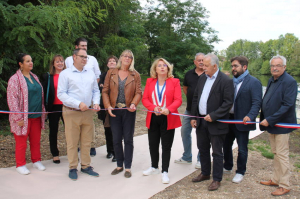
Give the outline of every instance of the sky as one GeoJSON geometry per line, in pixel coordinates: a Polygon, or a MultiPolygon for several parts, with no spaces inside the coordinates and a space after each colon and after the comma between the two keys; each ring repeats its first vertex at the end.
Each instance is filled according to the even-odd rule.
{"type": "MultiPolygon", "coordinates": [[[[196,0],[199,2],[209,11],[209,17],[207,20],[212,28],[218,32],[217,34],[220,40],[223,40],[218,43],[214,43],[215,49],[219,51],[224,50],[235,41],[239,39],[245,39],[251,41],[267,41],[271,39],[278,39],[280,35],[284,35],[287,33],[293,33],[296,37],[300,38],[300,0],[228,0],[224,1],[220,0],[196,0]]],[[[145,5],[145,0],[140,0],[141,6],[145,5]]]]}

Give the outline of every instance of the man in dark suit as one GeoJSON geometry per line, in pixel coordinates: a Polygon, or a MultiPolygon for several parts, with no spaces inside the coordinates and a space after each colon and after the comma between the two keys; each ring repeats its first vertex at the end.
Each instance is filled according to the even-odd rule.
{"type": "Polygon", "coordinates": [[[275,191],[270,194],[277,196],[284,195],[290,191],[290,185],[289,181],[290,175],[289,152],[289,133],[295,129],[275,127],[275,123],[297,123],[296,117],[295,106],[297,95],[297,83],[294,78],[285,72],[286,66],[286,58],[279,55],[273,57],[270,61],[270,65],[272,77],[269,80],[266,92],[263,98],[260,119],[261,121],[260,126],[261,130],[266,130],[269,134],[269,138],[272,152],[274,153],[274,171],[272,177],[269,181],[262,181],[261,184],[271,186],[280,186],[275,191]]]}
{"type": "MultiPolygon", "coordinates": [[[[234,120],[243,120],[244,124],[248,121],[255,121],[260,109],[262,98],[262,86],[258,79],[250,75],[247,69],[248,63],[248,59],[243,56],[239,56],[231,58],[231,63],[235,93],[234,94],[234,104],[229,112],[230,114],[229,119],[234,120]]],[[[232,180],[232,182],[236,183],[240,183],[243,179],[246,169],[247,159],[248,155],[248,151],[249,131],[256,129],[256,124],[246,124],[248,125],[240,124],[229,124],[229,132],[226,136],[223,149],[224,155],[224,173],[231,173],[233,165],[232,145],[236,138],[238,146],[238,150],[237,167],[236,174],[232,180]]]]}
{"type": "Polygon", "coordinates": [[[210,191],[217,190],[220,186],[220,181],[222,180],[223,170],[223,153],[222,149],[226,134],[228,133],[228,124],[217,122],[218,119],[229,119],[229,111],[233,104],[234,92],[233,83],[230,78],[219,70],[219,61],[217,56],[213,54],[207,54],[204,58],[204,65],[203,67],[205,74],[199,78],[194,94],[192,104],[192,115],[203,117],[203,118],[195,120],[191,120],[191,124],[193,128],[196,128],[197,140],[197,144],[200,154],[200,160],[202,173],[191,181],[195,182],[199,182],[210,179],[211,169],[210,147],[212,146],[213,154],[213,180],[207,189],[210,191]]]}

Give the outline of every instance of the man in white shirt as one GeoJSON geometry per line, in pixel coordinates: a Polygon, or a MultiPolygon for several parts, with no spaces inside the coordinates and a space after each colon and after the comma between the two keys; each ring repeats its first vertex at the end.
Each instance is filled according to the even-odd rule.
{"type": "MultiPolygon", "coordinates": [[[[85,69],[89,69],[93,71],[96,77],[97,81],[98,82],[99,82],[101,73],[97,59],[94,56],[88,55],[87,54],[88,58],[85,67],[85,69]]],[[[85,49],[87,52],[87,47],[88,41],[84,38],[78,38],[75,42],[75,49],[85,49]]],[[[66,58],[65,63],[67,68],[71,67],[73,64],[73,58],[74,57],[70,56],[66,58]]]]}
{"type": "Polygon", "coordinates": [[[73,180],[77,180],[78,153],[77,151],[78,143],[80,143],[81,149],[81,172],[96,177],[100,175],[92,170],[94,169],[90,165],[91,162],[90,153],[91,144],[93,139],[94,125],[93,119],[94,111],[90,109],[93,101],[93,109],[100,110],[99,104],[100,100],[100,93],[96,78],[91,70],[84,69],[87,59],[87,52],[83,49],[74,49],[73,55],[74,65],[60,73],[58,84],[57,96],[63,103],[63,116],[65,124],[65,132],[67,144],[67,154],[69,162],[69,178],[73,180]]]}
{"type": "MultiPolygon", "coordinates": [[[[101,72],[99,68],[99,65],[96,58],[94,56],[88,55],[86,56],[88,57],[86,61],[85,69],[92,70],[94,73],[98,83],[99,83],[101,72]]],[[[85,51],[87,51],[87,47],[88,41],[84,38],[78,38],[75,42],[75,49],[85,49],[85,51]]],[[[92,157],[96,155],[95,144],[95,126],[94,128],[94,132],[93,141],[91,146],[92,146],[90,150],[90,154],[92,157]]],[[[69,57],[67,57],[65,61],[66,67],[69,68],[72,66],[73,66],[73,57],[71,56],[69,57]]]]}
{"type": "Polygon", "coordinates": [[[197,144],[200,154],[201,174],[191,180],[194,182],[199,182],[211,179],[210,178],[211,172],[211,161],[210,148],[212,148],[213,164],[213,173],[212,171],[213,180],[207,190],[212,191],[217,190],[221,184],[223,173],[223,151],[222,149],[225,138],[228,131],[228,124],[218,122],[219,119],[229,119],[229,111],[233,104],[234,94],[233,80],[219,70],[219,60],[217,56],[213,54],[208,54],[204,56],[203,65],[204,63],[203,69],[206,74],[200,76],[193,96],[191,112],[193,116],[197,116],[201,118],[191,120],[192,127],[196,128],[197,144]]]}

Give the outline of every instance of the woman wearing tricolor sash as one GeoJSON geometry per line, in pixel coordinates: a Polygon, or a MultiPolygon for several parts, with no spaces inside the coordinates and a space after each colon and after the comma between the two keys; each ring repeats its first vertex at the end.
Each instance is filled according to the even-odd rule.
{"type": "Polygon", "coordinates": [[[143,175],[159,174],[159,167],[158,169],[159,155],[159,146],[160,140],[162,145],[162,183],[169,183],[168,171],[171,153],[171,150],[174,138],[175,128],[180,127],[181,125],[180,117],[169,113],[178,113],[178,109],[182,103],[181,88],[179,79],[172,77],[173,65],[161,57],[153,62],[150,71],[151,78],[148,78],[146,84],[142,100],[143,105],[149,110],[152,111],[147,113],[146,124],[148,131],[149,147],[151,159],[151,167],[143,172],[143,175]]]}

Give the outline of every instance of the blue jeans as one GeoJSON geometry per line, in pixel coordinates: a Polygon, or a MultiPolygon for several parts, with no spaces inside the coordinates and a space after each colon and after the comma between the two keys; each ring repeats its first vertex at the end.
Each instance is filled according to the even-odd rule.
{"type": "Polygon", "coordinates": [[[225,141],[223,146],[224,158],[224,168],[227,170],[232,170],[233,164],[232,146],[235,139],[237,140],[238,147],[237,168],[236,173],[244,175],[246,171],[246,167],[248,154],[249,131],[240,131],[237,129],[235,124],[230,124],[229,127],[229,132],[226,136],[225,141]]]}
{"type": "MultiPolygon", "coordinates": [[[[190,122],[192,118],[190,117],[183,117],[182,120],[181,134],[184,150],[184,152],[182,158],[183,160],[191,162],[192,160],[192,136],[191,138],[192,127],[190,123],[190,122]]],[[[184,114],[187,115],[191,115],[191,112],[186,110],[184,114]]],[[[200,161],[200,154],[198,151],[197,161],[200,161]]]]}

